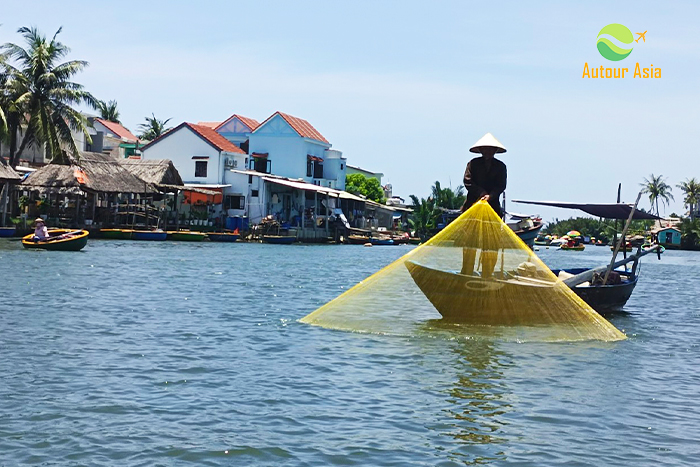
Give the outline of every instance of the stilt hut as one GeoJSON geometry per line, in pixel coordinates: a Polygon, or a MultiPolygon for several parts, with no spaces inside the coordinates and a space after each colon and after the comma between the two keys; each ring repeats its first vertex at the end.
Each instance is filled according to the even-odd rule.
{"type": "Polygon", "coordinates": [[[48,222],[54,225],[74,228],[93,225],[149,225],[149,209],[136,209],[146,202],[146,197],[154,194],[154,189],[147,183],[129,171],[117,160],[109,156],[95,153],[83,153],[80,160],[69,165],[49,164],[30,174],[20,185],[20,189],[28,193],[30,197],[30,207],[34,208],[31,201],[36,201],[37,214],[48,217],[48,222]],[[127,210],[121,210],[125,205],[127,210]]]}
{"type": "Polygon", "coordinates": [[[0,213],[0,227],[6,227],[6,221],[10,189],[11,184],[19,183],[21,179],[20,175],[9,166],[7,166],[2,158],[0,158],[0,213]]]}

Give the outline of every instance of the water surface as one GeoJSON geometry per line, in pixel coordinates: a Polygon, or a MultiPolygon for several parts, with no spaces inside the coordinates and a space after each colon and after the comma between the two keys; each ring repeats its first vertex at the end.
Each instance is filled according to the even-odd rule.
{"type": "MultiPolygon", "coordinates": [[[[0,465],[384,465],[389,466],[528,465],[607,466],[697,465],[700,454],[700,375],[698,279],[700,275],[700,253],[667,251],[661,260],[644,258],[641,279],[624,313],[610,318],[630,339],[614,343],[519,343],[473,337],[449,331],[393,336],[340,332],[299,324],[297,320],[408,251],[411,247],[319,246],[199,243],[91,241],[82,253],[24,251],[17,241],[0,240],[0,273],[4,287],[0,302],[0,465]]],[[[600,265],[609,261],[609,249],[590,247],[584,253],[541,249],[539,255],[551,267],[600,265]]]]}

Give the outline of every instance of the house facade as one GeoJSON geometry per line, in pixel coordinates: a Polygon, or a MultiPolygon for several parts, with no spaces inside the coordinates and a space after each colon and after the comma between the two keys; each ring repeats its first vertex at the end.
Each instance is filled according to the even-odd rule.
{"type": "Polygon", "coordinates": [[[668,248],[680,248],[681,244],[681,231],[674,227],[666,227],[660,229],[655,232],[658,239],[658,243],[668,248]]]}

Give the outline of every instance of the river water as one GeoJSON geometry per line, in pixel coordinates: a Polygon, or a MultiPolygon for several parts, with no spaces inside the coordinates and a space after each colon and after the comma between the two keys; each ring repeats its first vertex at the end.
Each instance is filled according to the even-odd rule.
{"type": "MultiPolygon", "coordinates": [[[[667,251],[661,259],[645,257],[639,283],[624,313],[609,317],[630,339],[613,343],[516,343],[444,333],[438,337],[373,335],[328,330],[299,323],[300,318],[406,252],[412,247],[318,246],[202,243],[91,241],[81,253],[25,251],[17,241],[1,239],[0,248],[0,466],[31,465],[259,465],[458,466],[462,465],[695,466],[700,462],[700,303],[697,299],[700,253],[667,251]]],[[[589,247],[584,253],[542,249],[537,253],[551,267],[594,266],[609,262],[609,248],[589,247]]]]}

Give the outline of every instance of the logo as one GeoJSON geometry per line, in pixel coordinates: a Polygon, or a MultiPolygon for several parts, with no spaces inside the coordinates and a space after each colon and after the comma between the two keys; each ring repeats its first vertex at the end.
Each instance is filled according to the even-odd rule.
{"type": "Polygon", "coordinates": [[[603,57],[611,61],[619,61],[629,56],[633,48],[626,49],[619,47],[607,38],[601,35],[609,35],[621,43],[630,45],[635,41],[632,32],[625,26],[621,24],[613,23],[602,28],[597,37],[597,46],[598,50],[603,57]]]}

